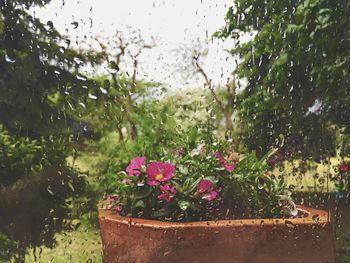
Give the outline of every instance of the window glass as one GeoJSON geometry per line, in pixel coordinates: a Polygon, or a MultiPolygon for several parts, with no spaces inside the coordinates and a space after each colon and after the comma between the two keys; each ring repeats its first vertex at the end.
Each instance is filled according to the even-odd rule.
{"type": "Polygon", "coordinates": [[[311,0],[280,1],[270,0],[202,0],[86,1],[44,0],[0,0],[0,262],[174,262],[207,262],[197,254],[208,253],[208,258],[226,262],[267,262],[282,257],[288,262],[302,260],[322,262],[350,262],[349,180],[350,122],[350,40],[349,1],[311,0]],[[147,241],[156,243],[157,248],[145,245],[147,241]],[[122,227],[128,221],[128,231],[122,227]],[[154,232],[146,232],[156,225],[154,232]]]}

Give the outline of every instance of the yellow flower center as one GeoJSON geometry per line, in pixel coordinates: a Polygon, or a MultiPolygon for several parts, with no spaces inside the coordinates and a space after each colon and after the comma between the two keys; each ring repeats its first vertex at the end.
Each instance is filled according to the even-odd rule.
{"type": "Polygon", "coordinates": [[[157,174],[155,177],[155,179],[159,181],[160,180],[165,177],[161,174],[157,174]]]}

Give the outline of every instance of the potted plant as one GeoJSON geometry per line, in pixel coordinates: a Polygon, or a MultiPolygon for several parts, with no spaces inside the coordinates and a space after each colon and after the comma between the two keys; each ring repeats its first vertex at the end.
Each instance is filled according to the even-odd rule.
{"type": "Polygon", "coordinates": [[[165,152],[160,160],[151,160],[143,156],[133,158],[125,170],[115,174],[114,186],[99,210],[99,217],[105,262],[261,262],[334,262],[334,243],[328,212],[295,205],[282,175],[276,176],[269,170],[269,157],[275,153],[272,151],[259,160],[254,153],[240,154],[230,151],[230,143],[210,140],[199,144],[193,150],[189,145],[185,145],[165,152]]]}

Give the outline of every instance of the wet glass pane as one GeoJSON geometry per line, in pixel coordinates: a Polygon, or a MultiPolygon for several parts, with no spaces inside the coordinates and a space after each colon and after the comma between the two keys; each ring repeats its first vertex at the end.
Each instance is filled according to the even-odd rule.
{"type": "Polygon", "coordinates": [[[0,0],[0,262],[272,262],[350,262],[349,180],[350,150],[350,2],[346,0],[302,0],[288,1],[266,0],[176,0],[113,1],[101,0],[0,0]]]}

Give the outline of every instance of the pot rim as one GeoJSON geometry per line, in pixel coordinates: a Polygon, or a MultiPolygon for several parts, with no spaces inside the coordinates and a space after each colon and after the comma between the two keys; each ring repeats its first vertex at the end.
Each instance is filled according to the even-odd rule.
{"type": "Polygon", "coordinates": [[[98,211],[98,216],[100,220],[114,221],[119,224],[126,224],[130,226],[167,229],[175,228],[177,229],[181,228],[214,227],[231,227],[254,226],[258,225],[265,226],[284,226],[288,224],[293,225],[325,225],[330,223],[330,217],[328,212],[326,211],[298,205],[297,208],[300,213],[305,216],[293,218],[279,218],[243,219],[235,219],[227,220],[207,221],[179,222],[162,221],[138,218],[128,217],[119,215],[116,211],[107,209],[99,208],[98,211]]]}

